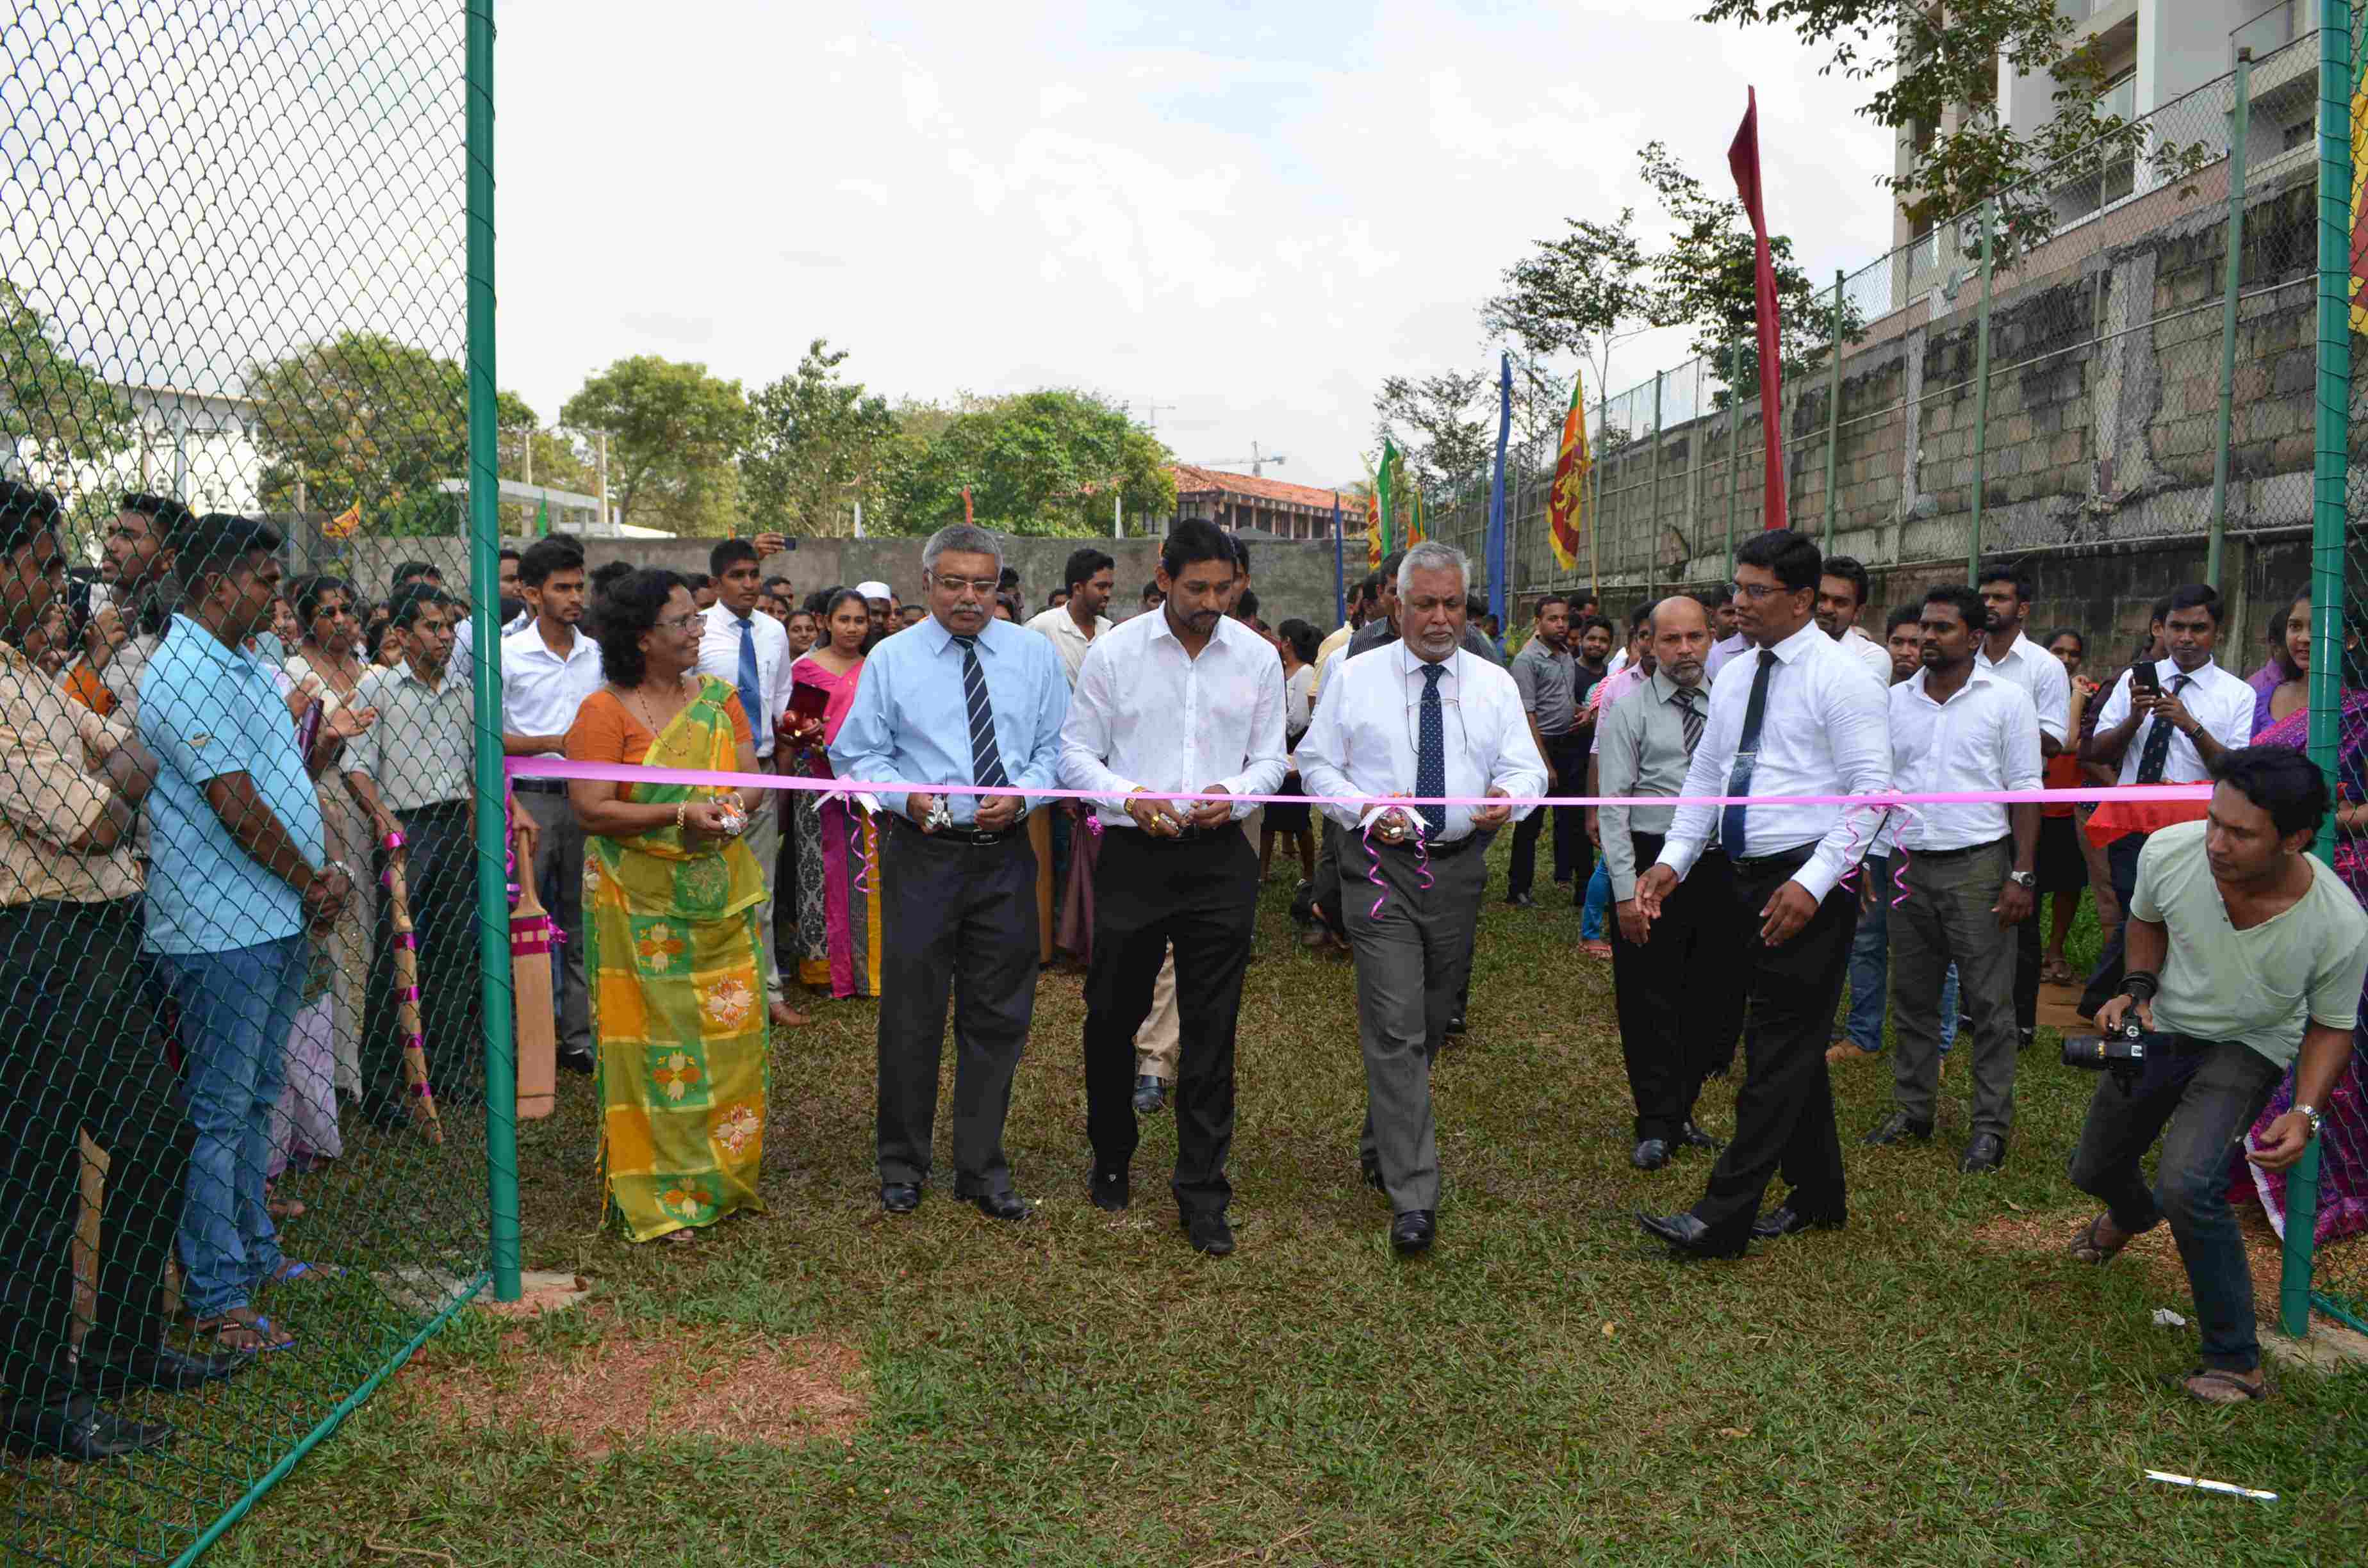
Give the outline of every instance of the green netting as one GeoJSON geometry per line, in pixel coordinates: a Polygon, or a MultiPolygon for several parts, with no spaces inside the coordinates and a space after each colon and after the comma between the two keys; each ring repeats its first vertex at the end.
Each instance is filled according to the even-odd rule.
{"type": "Polygon", "coordinates": [[[468,591],[464,11],[426,0],[27,0],[0,23],[0,472],[10,482],[0,575],[6,833],[0,833],[0,1270],[10,1455],[0,1476],[0,1556],[11,1562],[164,1561],[188,1554],[481,1284],[487,1264],[486,1132],[468,769],[435,728],[463,667],[431,680],[448,609],[431,606],[408,631],[379,625],[403,562],[427,563],[459,597],[468,591]],[[220,1344],[188,1321],[246,1305],[293,1342],[222,1380],[176,1392],[137,1385],[150,1347],[207,1352],[220,1344]],[[307,873],[255,865],[270,832],[234,780],[248,779],[308,868],[350,867],[353,897],[296,894],[307,873]],[[404,911],[391,897],[366,801],[371,787],[404,826],[404,911]],[[209,570],[221,514],[262,523],[261,551],[209,570]],[[136,1453],[77,1465],[54,1453],[84,1437],[135,1440],[136,1453]],[[162,773],[136,811],[124,770],[145,751],[162,773]],[[275,1258],[310,1266],[299,1278],[269,1279],[275,1258]]]}

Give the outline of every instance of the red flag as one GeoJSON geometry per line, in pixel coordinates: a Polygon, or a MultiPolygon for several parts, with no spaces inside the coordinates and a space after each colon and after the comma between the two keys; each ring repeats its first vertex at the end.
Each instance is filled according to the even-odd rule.
{"type": "Polygon", "coordinates": [[[1748,109],[1728,153],[1731,172],[1752,224],[1755,240],[1755,305],[1764,451],[1763,513],[1765,528],[1774,529],[1787,527],[1786,490],[1782,458],[1780,336],[1774,274],[1763,206],[1757,128],[1756,90],[1748,88],[1748,109]]]}
{"type": "Polygon", "coordinates": [[[966,525],[973,522],[973,506],[971,487],[964,485],[962,492],[964,504],[964,518],[966,525]]]}

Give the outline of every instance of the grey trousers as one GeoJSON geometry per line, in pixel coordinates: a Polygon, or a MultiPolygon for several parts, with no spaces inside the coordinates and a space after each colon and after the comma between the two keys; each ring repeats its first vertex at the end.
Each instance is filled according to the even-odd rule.
{"type": "Polygon", "coordinates": [[[1907,851],[1907,902],[1887,911],[1891,1013],[1897,1047],[1895,1056],[1895,1102],[1898,1109],[1921,1123],[1934,1120],[1941,1068],[1942,1028],[1940,1001],[1948,967],[1957,965],[1961,1010],[1970,1018],[1973,1095],[1970,1132],[2008,1136],[2012,1121],[2014,1080],[2020,1040],[2015,1013],[2016,930],[1999,930],[1993,912],[2012,865],[2011,838],[1965,854],[1943,857],[1907,851]]]}
{"type": "Polygon", "coordinates": [[[1440,1187],[1430,1082],[1431,1066],[1467,979],[1486,873],[1485,846],[1477,845],[1429,860],[1430,887],[1424,888],[1415,854],[1396,847],[1380,850],[1379,871],[1388,890],[1377,915],[1371,881],[1360,880],[1341,893],[1357,971],[1360,1045],[1367,1072],[1368,1109],[1360,1149],[1377,1163],[1394,1213],[1437,1210],[1440,1187]]]}
{"type": "Polygon", "coordinates": [[[565,937],[554,954],[557,1048],[564,1051],[591,1052],[592,1045],[584,958],[583,888],[585,837],[567,795],[519,787],[514,797],[539,829],[533,872],[538,891],[551,919],[565,937]]]}

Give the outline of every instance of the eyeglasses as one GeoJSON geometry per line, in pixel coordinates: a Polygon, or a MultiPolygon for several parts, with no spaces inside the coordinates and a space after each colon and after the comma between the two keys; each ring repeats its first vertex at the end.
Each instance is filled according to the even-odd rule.
{"type": "Polygon", "coordinates": [[[656,623],[657,629],[677,632],[688,630],[700,619],[699,612],[695,611],[682,616],[659,619],[656,623]]]}
{"type": "Polygon", "coordinates": [[[1802,591],[1785,589],[1780,585],[1746,584],[1741,582],[1732,582],[1727,585],[1736,598],[1748,598],[1756,603],[1760,602],[1779,593],[1802,591]]]}
{"type": "Polygon", "coordinates": [[[953,590],[958,594],[966,588],[981,597],[993,597],[999,588],[999,579],[964,579],[933,574],[933,582],[939,586],[953,590]]]}

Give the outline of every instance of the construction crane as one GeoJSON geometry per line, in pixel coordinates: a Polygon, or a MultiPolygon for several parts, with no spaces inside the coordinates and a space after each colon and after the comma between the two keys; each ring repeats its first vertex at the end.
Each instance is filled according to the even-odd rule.
{"type": "Polygon", "coordinates": [[[1220,469],[1238,468],[1244,461],[1248,464],[1254,477],[1263,477],[1263,466],[1269,462],[1281,466],[1290,460],[1283,455],[1262,451],[1259,443],[1253,441],[1253,457],[1247,460],[1220,460],[1199,466],[1220,469]]]}

